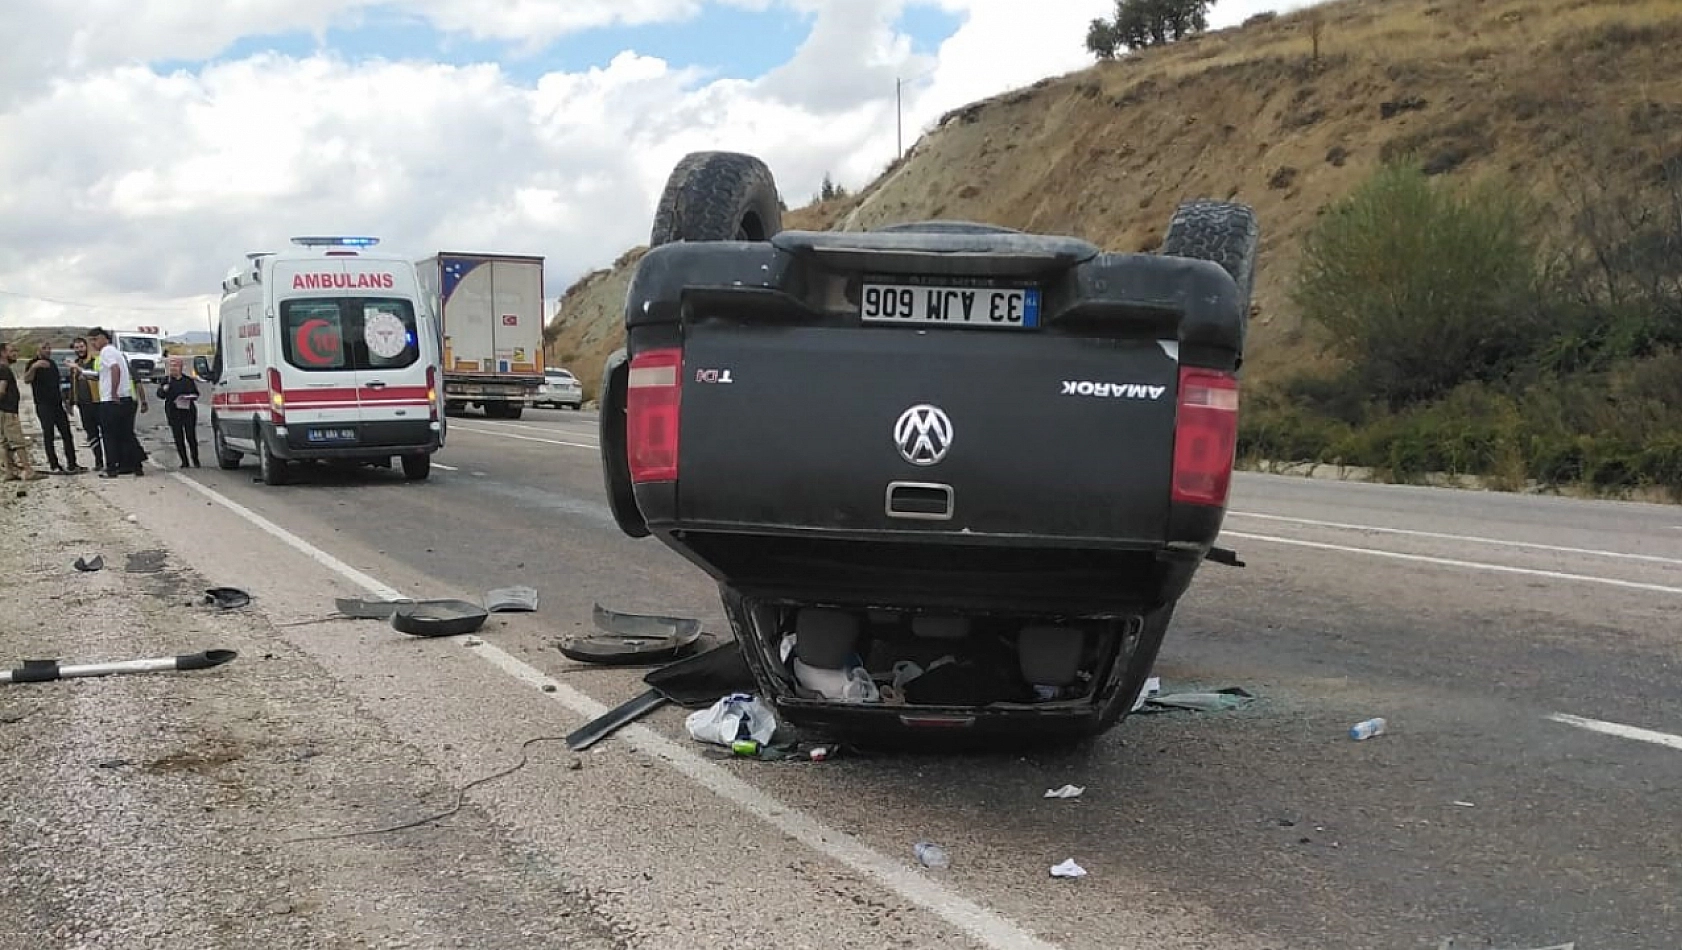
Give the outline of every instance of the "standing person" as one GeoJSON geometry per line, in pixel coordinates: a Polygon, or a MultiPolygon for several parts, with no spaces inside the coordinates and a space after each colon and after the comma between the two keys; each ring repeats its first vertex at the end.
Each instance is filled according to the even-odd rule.
{"type": "Polygon", "coordinates": [[[99,477],[111,478],[126,474],[143,475],[142,456],[135,430],[137,392],[126,356],[112,342],[110,334],[104,328],[94,328],[87,334],[91,344],[99,349],[100,427],[106,451],[106,469],[99,477]]]}
{"type": "Polygon", "coordinates": [[[21,395],[19,384],[11,365],[17,360],[16,344],[8,341],[0,345],[0,450],[4,455],[5,481],[32,481],[47,477],[33,469],[27,440],[22,428],[20,415],[21,395]]]}
{"type": "Polygon", "coordinates": [[[195,378],[183,375],[183,359],[172,355],[167,362],[167,377],[157,390],[157,397],[163,405],[179,456],[182,467],[199,467],[199,449],[196,432],[197,420],[196,402],[200,394],[195,378]]]}
{"type": "Polygon", "coordinates": [[[75,357],[69,367],[71,382],[70,401],[77,410],[94,458],[94,469],[101,472],[105,469],[104,455],[99,425],[98,376],[98,363],[96,354],[90,354],[87,339],[79,336],[72,340],[72,347],[75,357]]]}
{"type": "Polygon", "coordinates": [[[42,344],[25,370],[23,381],[31,386],[35,409],[42,431],[45,450],[51,471],[57,473],[80,474],[85,471],[78,463],[70,423],[68,407],[69,401],[62,387],[63,377],[57,364],[51,359],[51,346],[42,344]],[[55,435],[64,442],[68,471],[61,465],[55,447],[55,435]]]}

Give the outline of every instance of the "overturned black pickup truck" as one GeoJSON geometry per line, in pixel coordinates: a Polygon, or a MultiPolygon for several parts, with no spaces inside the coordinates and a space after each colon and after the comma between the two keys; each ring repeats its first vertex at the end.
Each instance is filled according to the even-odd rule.
{"type": "Polygon", "coordinates": [[[627,346],[608,359],[601,392],[600,441],[607,492],[620,529],[632,537],[654,536],[713,577],[761,695],[787,723],[833,735],[1082,738],[1108,730],[1129,713],[1153,664],[1176,605],[1205,559],[1236,561],[1214,545],[1223,523],[1235,452],[1239,382],[1258,239],[1255,215],[1244,205],[1198,199],[1175,210],[1159,254],[1107,254],[1086,241],[960,221],[913,222],[862,232],[783,231],[774,177],[760,160],[736,152],[690,154],[674,169],[658,208],[650,252],[639,262],[626,301],[627,346]]]}

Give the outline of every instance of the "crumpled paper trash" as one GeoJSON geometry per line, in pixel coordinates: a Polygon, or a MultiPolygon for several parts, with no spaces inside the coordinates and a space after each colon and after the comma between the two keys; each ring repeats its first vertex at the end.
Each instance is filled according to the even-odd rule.
{"type": "Polygon", "coordinates": [[[1068,859],[1060,864],[1052,867],[1049,871],[1053,877],[1068,878],[1075,878],[1087,876],[1087,871],[1072,859],[1068,859]]]}
{"type": "Polygon", "coordinates": [[[1078,797],[1084,793],[1084,786],[1075,786],[1071,784],[1066,784],[1060,788],[1047,790],[1044,795],[1045,798],[1074,799],[1078,797]]]}
{"type": "Polygon", "coordinates": [[[776,724],[774,716],[768,708],[755,697],[746,693],[734,693],[721,698],[710,707],[691,713],[686,719],[686,726],[691,736],[698,741],[730,747],[732,743],[741,739],[751,739],[763,745],[768,744],[774,736],[776,724]]]}

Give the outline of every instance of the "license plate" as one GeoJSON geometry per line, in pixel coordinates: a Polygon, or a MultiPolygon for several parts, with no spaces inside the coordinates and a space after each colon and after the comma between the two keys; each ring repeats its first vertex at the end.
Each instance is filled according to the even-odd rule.
{"type": "Polygon", "coordinates": [[[1002,287],[977,287],[925,284],[866,283],[861,287],[860,316],[865,323],[931,326],[1030,329],[1040,326],[1041,292],[1036,288],[1002,287]]]}
{"type": "Polygon", "coordinates": [[[317,443],[326,442],[340,442],[355,441],[357,437],[356,431],[352,429],[324,429],[312,428],[307,430],[306,437],[308,441],[317,443]]]}

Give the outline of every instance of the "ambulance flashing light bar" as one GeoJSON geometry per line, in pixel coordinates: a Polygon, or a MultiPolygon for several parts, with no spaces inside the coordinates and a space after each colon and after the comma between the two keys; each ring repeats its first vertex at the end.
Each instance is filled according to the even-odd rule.
{"type": "Polygon", "coordinates": [[[324,246],[347,247],[372,247],[380,243],[380,239],[375,237],[339,236],[305,236],[291,238],[292,243],[299,246],[313,247],[324,246]]]}

